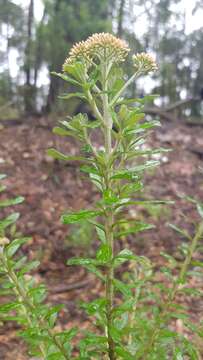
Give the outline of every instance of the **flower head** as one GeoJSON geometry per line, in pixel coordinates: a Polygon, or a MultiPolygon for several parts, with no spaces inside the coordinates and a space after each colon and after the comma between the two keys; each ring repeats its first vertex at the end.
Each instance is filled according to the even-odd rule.
{"type": "Polygon", "coordinates": [[[0,246],[3,246],[1,247],[8,245],[10,242],[8,238],[4,237],[1,238],[0,236],[0,246]]]}
{"type": "Polygon", "coordinates": [[[97,58],[101,60],[103,59],[107,59],[117,63],[120,62],[124,61],[130,50],[126,42],[108,33],[96,33],[91,36],[87,39],[88,49],[90,57],[95,58],[97,58]]]}
{"type": "Polygon", "coordinates": [[[139,53],[134,55],[133,55],[132,59],[133,59],[134,66],[136,67],[136,70],[139,70],[145,73],[147,73],[151,71],[156,71],[158,68],[157,64],[153,57],[149,54],[145,53],[139,53]]]}
{"type": "Polygon", "coordinates": [[[87,42],[86,41],[82,41],[80,42],[75,44],[71,49],[68,56],[65,61],[63,65],[63,71],[66,71],[66,66],[69,65],[74,64],[74,62],[79,61],[84,61],[88,62],[89,61],[88,52],[87,42]]]}
{"type": "Polygon", "coordinates": [[[89,37],[86,41],[82,41],[74,45],[71,49],[68,56],[63,65],[63,71],[66,71],[66,66],[73,64],[77,61],[81,61],[86,63],[86,65],[90,65],[92,61],[96,59],[103,60],[107,60],[118,63],[124,61],[127,55],[130,50],[126,42],[108,33],[96,33],[89,37]]]}

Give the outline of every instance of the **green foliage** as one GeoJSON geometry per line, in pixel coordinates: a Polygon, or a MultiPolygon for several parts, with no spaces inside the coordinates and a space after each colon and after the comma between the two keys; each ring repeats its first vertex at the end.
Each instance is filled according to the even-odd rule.
{"type": "MultiPolygon", "coordinates": [[[[144,256],[139,256],[126,247],[118,250],[118,239],[129,235],[133,237],[142,231],[149,231],[155,225],[146,223],[137,218],[130,218],[129,209],[135,205],[154,205],[163,206],[166,200],[141,200],[140,195],[143,190],[142,178],[145,172],[157,166],[159,162],[152,160],[151,155],[164,149],[142,149],[148,134],[154,127],[161,125],[156,121],[148,121],[144,119],[143,104],[152,98],[134,99],[124,99],[124,93],[137,77],[156,68],[154,60],[146,54],[137,55],[132,75],[127,81],[119,62],[124,61],[128,51],[125,44],[107,34],[100,34],[90,38],[85,44],[85,48],[81,51],[84,44],[76,44],[64,66],[64,74],[57,75],[68,83],[77,85],[78,89],[74,96],[82,98],[91,109],[94,119],[85,114],[79,114],[61,123],[54,131],[57,135],[74,137],[80,143],[80,155],[76,157],[65,155],[53,149],[48,150],[49,155],[61,160],[70,161],[78,161],[82,173],[86,175],[97,189],[100,196],[96,203],[89,208],[76,211],[68,210],[61,217],[62,224],[74,225],[89,223],[96,229],[98,245],[94,256],[72,258],[67,261],[67,266],[82,266],[95,275],[105,288],[105,293],[99,298],[81,305],[92,319],[91,331],[84,331],[73,347],[71,339],[78,333],[75,329],[58,333],[54,329],[60,306],[49,307],[45,303],[46,291],[43,285],[36,284],[33,277],[28,277],[26,273],[32,271],[40,264],[36,261],[28,262],[26,258],[17,256],[17,252],[27,239],[14,236],[13,242],[8,240],[7,230],[16,222],[19,214],[15,212],[0,221],[0,268],[2,280],[2,294],[11,295],[11,301],[0,304],[0,314],[3,320],[15,320],[23,327],[21,334],[30,345],[31,354],[49,360],[75,359],[80,360],[155,360],[184,359],[199,360],[199,353],[194,344],[193,336],[203,337],[202,324],[194,324],[186,307],[181,304],[180,299],[181,295],[194,297],[203,295],[198,289],[189,285],[191,277],[202,276],[202,262],[193,258],[195,251],[202,251],[198,241],[203,237],[203,217],[202,204],[192,199],[188,199],[194,203],[201,219],[192,235],[172,224],[172,228],[188,240],[180,248],[181,256],[176,257],[163,253],[163,266],[157,270],[157,264],[153,264],[144,256]],[[179,333],[174,329],[174,319],[181,321],[185,329],[189,329],[191,338],[179,333]],[[95,131],[101,141],[100,147],[95,146],[92,140],[95,131]]],[[[21,203],[21,198],[1,202],[2,207],[21,203]]],[[[65,98],[73,97],[72,93],[65,98]]]]}
{"type": "MultiPolygon", "coordinates": [[[[141,204],[146,207],[151,215],[157,219],[163,216],[168,217],[168,213],[163,210],[164,200],[153,201],[139,200],[140,194],[143,189],[142,179],[144,172],[159,165],[159,162],[152,160],[150,155],[168,150],[164,149],[141,149],[150,130],[161,124],[156,121],[144,121],[143,104],[152,98],[148,96],[141,99],[123,99],[123,94],[127,87],[139,73],[133,74],[126,84],[124,80],[124,74],[116,64],[107,57],[101,60],[99,55],[93,65],[87,65],[81,56],[80,61],[73,59],[72,63],[64,66],[65,74],[55,74],[69,83],[76,85],[79,90],[74,94],[63,95],[63,98],[68,100],[73,96],[80,97],[89,105],[96,120],[88,119],[87,114],[78,114],[69,120],[61,122],[61,126],[53,129],[55,134],[62,136],[71,136],[77,139],[81,145],[81,154],[77,159],[88,163],[79,167],[90,179],[100,192],[100,200],[90,209],[85,209],[75,212],[68,212],[62,216],[62,223],[67,224],[88,222],[95,226],[100,244],[94,257],[73,258],[68,261],[68,266],[83,266],[105,283],[106,291],[105,297],[83,305],[88,314],[96,317],[100,335],[87,333],[78,345],[80,352],[79,359],[100,359],[107,358],[111,360],[118,359],[176,359],[181,358],[198,359],[198,352],[193,343],[184,336],[171,329],[173,319],[181,319],[185,327],[193,328],[193,333],[200,332],[190,320],[187,310],[177,301],[179,294],[184,293],[191,296],[200,296],[200,291],[188,287],[193,254],[203,233],[203,225],[201,221],[194,236],[188,235],[186,231],[173,226],[173,228],[190,240],[184,246],[184,261],[180,263],[170,255],[162,254],[165,260],[165,265],[160,269],[164,280],[160,282],[155,279],[157,275],[153,266],[148,259],[142,256],[138,256],[128,249],[124,249],[116,254],[114,244],[118,239],[129,235],[133,236],[142,231],[150,230],[154,226],[125,216],[130,206],[141,204]],[[92,135],[95,130],[100,134],[99,138],[103,138],[104,148],[100,150],[92,144],[92,135]],[[128,271],[118,278],[116,270],[126,262],[128,271]],[[83,148],[88,148],[88,153],[84,154],[83,148]]],[[[197,209],[202,216],[202,208],[199,203],[197,209]]]]}
{"type": "MultiPolygon", "coordinates": [[[[27,274],[36,269],[39,265],[39,261],[30,261],[24,256],[17,254],[22,245],[28,242],[30,238],[16,238],[15,231],[11,230],[9,235],[8,228],[15,223],[19,216],[19,213],[12,213],[0,221],[0,292],[2,299],[5,295],[5,300],[0,305],[0,322],[10,321],[14,321],[21,325],[22,329],[19,333],[29,345],[30,351],[30,356],[42,357],[47,360],[55,359],[59,360],[70,359],[72,348],[69,341],[76,335],[77,331],[73,329],[69,331],[55,332],[54,328],[56,323],[58,313],[61,309],[61,305],[57,305],[52,307],[44,303],[46,296],[46,289],[44,285],[36,282],[33,276],[27,274]],[[13,241],[7,238],[13,236],[13,241]],[[8,296],[11,296],[8,302],[8,296]]],[[[14,199],[0,201],[0,208],[7,206],[19,204],[23,201],[22,196],[14,199]]],[[[1,175],[0,179],[4,179],[1,175]]]]}
{"type": "Polygon", "coordinates": [[[161,204],[145,204],[144,207],[146,209],[150,216],[151,216],[156,220],[169,220],[171,213],[170,208],[165,206],[161,204]]]}

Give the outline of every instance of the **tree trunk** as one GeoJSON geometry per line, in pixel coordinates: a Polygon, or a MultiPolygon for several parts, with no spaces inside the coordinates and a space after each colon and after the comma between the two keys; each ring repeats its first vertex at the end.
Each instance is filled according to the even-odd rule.
{"type": "Polygon", "coordinates": [[[124,14],[125,0],[120,0],[120,3],[118,15],[118,26],[117,33],[118,37],[122,37],[123,33],[123,26],[124,14]]]}
{"type": "MultiPolygon", "coordinates": [[[[59,79],[58,80],[55,76],[51,76],[50,78],[49,93],[48,91],[47,102],[45,107],[45,111],[48,112],[50,112],[52,108],[52,106],[55,102],[58,92],[60,84],[59,79]]],[[[57,18],[58,14],[58,13],[60,10],[61,0],[55,0],[54,9],[54,17],[57,18]]],[[[58,69],[56,65],[54,63],[50,65],[49,71],[52,71],[61,72],[61,67],[58,66],[58,69]]]]}
{"type": "Polygon", "coordinates": [[[30,0],[28,11],[27,33],[27,42],[25,50],[25,82],[24,95],[25,113],[31,113],[34,111],[35,105],[35,93],[34,88],[31,83],[31,71],[32,63],[31,65],[32,49],[32,32],[34,17],[34,0],[30,0]]]}
{"type": "Polygon", "coordinates": [[[44,23],[46,15],[46,7],[45,5],[42,18],[40,22],[39,27],[37,39],[36,52],[35,57],[34,74],[34,85],[36,88],[38,75],[40,65],[42,60],[42,50],[43,46],[42,41],[43,41],[42,34],[42,27],[44,23]]]}

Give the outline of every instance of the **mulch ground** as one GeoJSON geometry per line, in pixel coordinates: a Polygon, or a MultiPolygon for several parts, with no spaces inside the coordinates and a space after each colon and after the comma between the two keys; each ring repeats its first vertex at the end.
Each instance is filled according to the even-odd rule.
{"type": "MultiPolygon", "coordinates": [[[[52,159],[46,155],[46,148],[53,147],[72,155],[77,154],[78,150],[77,144],[72,140],[60,138],[52,134],[51,129],[55,124],[53,120],[46,118],[30,118],[20,124],[0,126],[0,173],[6,173],[7,196],[21,195],[25,197],[25,202],[15,208],[22,214],[17,227],[23,234],[33,236],[28,246],[23,246],[30,259],[38,257],[41,262],[40,268],[34,275],[37,280],[45,282],[50,290],[49,301],[53,303],[62,303],[66,305],[59,318],[59,328],[68,328],[74,325],[84,328],[88,325],[88,318],[77,306],[79,300],[87,300],[95,297],[102,289],[99,283],[82,269],[68,268],[65,264],[67,259],[73,256],[84,255],[90,251],[88,244],[80,244],[80,239],[77,240],[77,230],[69,226],[63,226],[60,222],[60,216],[65,210],[70,209],[78,210],[94,203],[98,196],[97,192],[79,170],[76,163],[64,164],[52,159]]],[[[188,127],[182,123],[164,123],[162,127],[155,130],[148,141],[154,147],[160,147],[173,148],[171,152],[163,154],[160,160],[162,165],[146,175],[145,182],[146,186],[145,197],[152,199],[167,199],[174,200],[176,204],[160,208],[159,212],[152,208],[145,209],[141,208],[130,210],[140,219],[144,219],[156,225],[156,229],[140,234],[134,240],[133,236],[127,240],[133,250],[137,253],[147,256],[156,263],[157,267],[161,264],[160,250],[174,254],[182,240],[172,229],[167,226],[168,222],[181,226],[185,226],[191,232],[193,228],[193,222],[197,222],[199,218],[193,205],[181,199],[180,195],[186,194],[200,200],[203,200],[203,174],[201,170],[203,166],[203,126],[188,127]]],[[[29,358],[26,354],[25,347],[16,336],[16,328],[10,323],[0,328],[0,360],[24,360],[29,358]]],[[[199,300],[191,309],[192,316],[198,318],[203,306],[203,301],[199,300]]],[[[92,248],[96,246],[93,241],[92,248]]]]}

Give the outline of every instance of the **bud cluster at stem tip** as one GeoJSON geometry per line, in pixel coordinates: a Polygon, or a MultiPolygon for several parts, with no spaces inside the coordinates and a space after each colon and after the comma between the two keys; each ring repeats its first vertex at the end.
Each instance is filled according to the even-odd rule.
{"type": "Polygon", "coordinates": [[[133,63],[137,71],[148,72],[152,71],[156,71],[158,68],[158,67],[155,61],[151,55],[146,53],[139,53],[132,56],[133,63]]]}
{"type": "Polygon", "coordinates": [[[1,238],[0,236],[0,246],[5,246],[9,244],[10,242],[8,238],[4,237],[1,238]]]}
{"type": "Polygon", "coordinates": [[[77,61],[81,61],[90,64],[94,61],[99,59],[101,61],[107,59],[112,62],[118,63],[124,61],[127,55],[130,50],[126,42],[108,33],[96,33],[89,37],[88,37],[86,41],[82,41],[76,44],[72,47],[66,60],[63,66],[63,70],[66,71],[66,66],[72,64],[77,61]]]}
{"type": "MultiPolygon", "coordinates": [[[[96,33],[89,37],[88,37],[86,41],[82,41],[74,45],[71,49],[68,56],[63,65],[63,70],[64,72],[68,71],[68,66],[73,64],[78,61],[84,62],[87,66],[91,66],[94,63],[100,61],[100,62],[107,61],[111,63],[119,63],[124,62],[130,50],[127,44],[124,40],[118,38],[111,34],[107,33],[96,33]]],[[[157,70],[157,65],[153,58],[149,54],[143,53],[133,55],[133,62],[136,69],[144,73],[157,70]]]]}
{"type": "Polygon", "coordinates": [[[9,239],[5,237],[0,237],[0,253],[1,257],[4,251],[4,247],[10,243],[9,239]]]}

